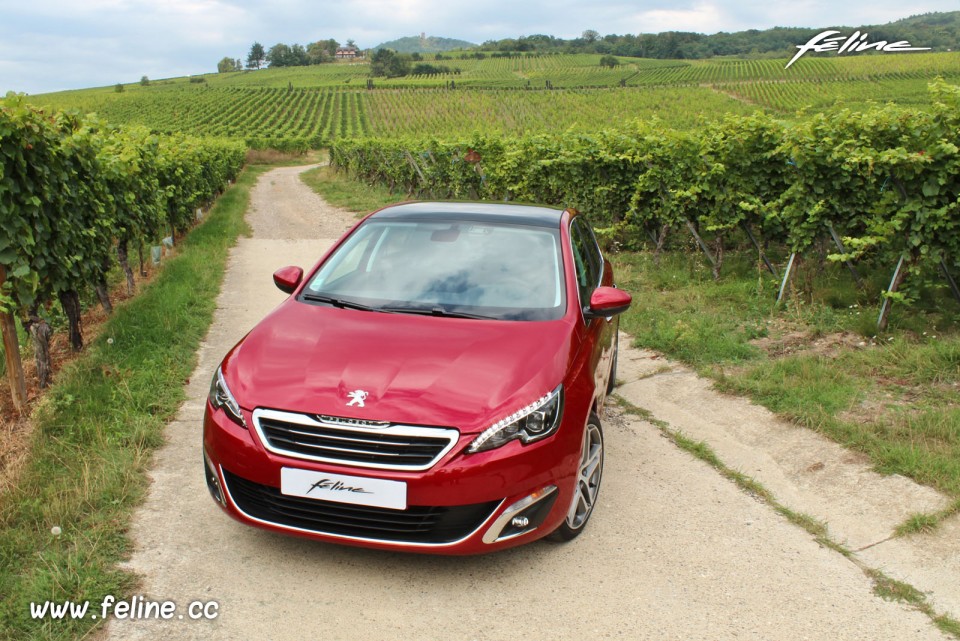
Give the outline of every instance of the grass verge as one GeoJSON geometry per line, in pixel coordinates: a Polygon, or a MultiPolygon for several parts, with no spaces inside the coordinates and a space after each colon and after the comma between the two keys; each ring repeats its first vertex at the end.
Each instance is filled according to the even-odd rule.
{"type": "Polygon", "coordinates": [[[368,186],[353,180],[328,166],[324,166],[301,174],[301,180],[316,193],[323,197],[326,201],[335,206],[344,208],[355,213],[367,214],[387,205],[408,200],[405,195],[393,192],[382,186],[368,186]]]}
{"type": "Polygon", "coordinates": [[[130,551],[126,532],[133,508],[142,501],[147,487],[145,473],[153,449],[163,443],[163,428],[175,415],[184,397],[184,384],[195,366],[197,349],[211,322],[230,247],[240,235],[250,231],[243,219],[252,185],[266,167],[248,167],[234,186],[221,197],[203,223],[179,245],[179,252],[141,294],[117,308],[85,355],[66,368],[34,414],[35,428],[28,462],[16,487],[0,498],[0,639],[68,639],[82,637],[100,622],[89,619],[33,620],[29,604],[48,600],[98,603],[106,594],[129,596],[137,583],[134,576],[117,568],[130,551]]]}
{"type": "MultiPolygon", "coordinates": [[[[865,292],[856,288],[848,273],[841,266],[828,264],[820,274],[807,264],[810,296],[795,296],[779,308],[775,303],[778,282],[757,266],[756,255],[746,252],[728,254],[722,279],[716,283],[703,259],[690,252],[666,253],[657,266],[648,253],[622,253],[613,256],[619,284],[634,295],[635,305],[621,318],[622,328],[633,335],[638,345],[656,350],[696,368],[700,374],[713,378],[721,390],[747,396],[787,419],[823,433],[840,443],[868,455],[879,472],[902,474],[960,500],[960,308],[944,289],[923,291],[914,307],[896,306],[889,333],[878,337],[875,325],[885,267],[860,266],[868,281],[865,292]]],[[[958,511],[954,509],[926,516],[900,528],[902,533],[929,529],[958,511]]]]}

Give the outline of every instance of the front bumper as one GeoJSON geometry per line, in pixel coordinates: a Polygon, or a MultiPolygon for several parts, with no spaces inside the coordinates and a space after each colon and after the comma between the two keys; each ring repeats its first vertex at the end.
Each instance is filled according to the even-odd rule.
{"type": "MultiPolygon", "coordinates": [[[[479,554],[526,543],[545,536],[561,524],[572,501],[582,438],[582,423],[562,424],[554,436],[525,446],[515,441],[495,450],[468,455],[463,453],[472,437],[464,436],[430,469],[419,471],[372,469],[285,456],[266,449],[256,430],[241,427],[207,404],[204,421],[204,456],[208,486],[217,503],[234,518],[246,524],[293,535],[363,547],[440,554],[479,554]],[[401,482],[406,486],[406,510],[374,507],[286,495],[280,492],[282,468],[401,482]]],[[[248,426],[253,426],[252,415],[245,412],[248,426]]]]}

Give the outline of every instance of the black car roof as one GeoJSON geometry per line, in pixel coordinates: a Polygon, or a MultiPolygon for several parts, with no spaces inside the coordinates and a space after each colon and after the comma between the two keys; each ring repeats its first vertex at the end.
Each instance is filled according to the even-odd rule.
{"type": "Polygon", "coordinates": [[[516,224],[557,228],[565,210],[542,206],[491,202],[415,202],[389,206],[374,213],[370,218],[375,219],[430,221],[462,221],[516,224]]]}

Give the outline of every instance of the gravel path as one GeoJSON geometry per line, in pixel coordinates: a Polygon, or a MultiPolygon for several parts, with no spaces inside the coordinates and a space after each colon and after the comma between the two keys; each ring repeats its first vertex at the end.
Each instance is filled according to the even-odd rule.
{"type": "MultiPolygon", "coordinates": [[[[310,267],[353,217],[322,202],[297,180],[298,167],[265,173],[254,190],[249,218],[255,233],[233,249],[216,315],[177,421],[168,426],[167,445],[157,453],[150,496],[136,515],[132,536],[137,546],[128,567],[141,575],[143,596],[176,602],[182,612],[192,600],[217,601],[219,615],[214,621],[111,621],[106,633],[113,639],[180,639],[469,640],[519,638],[532,640],[595,639],[944,639],[926,617],[907,606],[878,599],[862,570],[733,485],[705,464],[675,447],[653,424],[611,411],[604,422],[608,454],[600,503],[585,534],[567,545],[538,543],[484,557],[452,558],[386,553],[310,542],[244,527],[225,516],[208,496],[203,480],[200,443],[203,406],[211,373],[230,346],[284,297],[271,283],[270,273],[287,263],[310,267]]],[[[625,349],[621,356],[623,389],[640,406],[650,393],[677,411],[669,416],[673,427],[685,429],[683,414],[706,419],[703,396],[669,398],[669,387],[646,390],[652,355],[625,349]]],[[[741,418],[762,425],[772,418],[750,411],[741,418]]],[[[722,416],[728,408],[718,404],[710,412],[722,416]]]]}

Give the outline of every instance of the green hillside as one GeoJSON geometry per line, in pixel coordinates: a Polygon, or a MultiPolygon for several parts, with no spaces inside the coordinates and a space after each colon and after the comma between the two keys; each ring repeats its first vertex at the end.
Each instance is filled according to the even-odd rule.
{"type": "Polygon", "coordinates": [[[793,117],[797,110],[820,111],[840,102],[853,108],[887,101],[924,109],[930,105],[926,85],[938,76],[960,84],[960,52],[853,56],[806,56],[785,70],[786,59],[661,60],[621,58],[617,67],[601,66],[599,54],[514,55],[506,58],[447,55],[443,61],[449,73],[374,80],[370,88],[369,65],[363,61],[229,73],[155,81],[146,86],[136,84],[57,93],[31,97],[36,104],[96,113],[112,123],[140,123],[158,130],[240,138],[253,145],[298,148],[323,146],[339,138],[363,135],[392,136],[447,136],[467,133],[514,134],[573,129],[583,131],[629,127],[632,121],[657,118],[670,127],[687,128],[728,113],[745,114],[760,110],[783,117],[793,117]]]}
{"type": "Polygon", "coordinates": [[[431,53],[444,52],[474,48],[476,44],[462,40],[447,38],[421,35],[401,38],[379,44],[372,48],[375,50],[385,48],[401,53],[431,53]]]}

